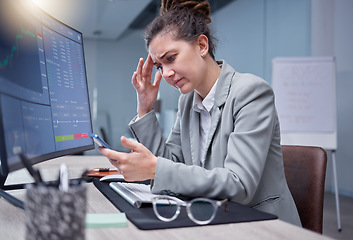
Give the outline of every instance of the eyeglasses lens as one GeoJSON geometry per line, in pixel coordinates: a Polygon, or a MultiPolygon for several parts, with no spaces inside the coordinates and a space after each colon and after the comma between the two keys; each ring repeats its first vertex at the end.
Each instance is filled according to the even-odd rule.
{"type": "Polygon", "coordinates": [[[173,219],[178,210],[178,206],[176,202],[177,201],[172,200],[168,199],[170,200],[163,199],[163,201],[159,200],[156,204],[156,209],[158,213],[162,218],[169,219],[173,219]]]}
{"type": "Polygon", "coordinates": [[[203,201],[199,200],[201,201],[195,201],[191,204],[189,209],[194,219],[195,219],[198,221],[207,221],[213,218],[214,212],[215,211],[214,207],[212,203],[207,201],[203,201]]]}

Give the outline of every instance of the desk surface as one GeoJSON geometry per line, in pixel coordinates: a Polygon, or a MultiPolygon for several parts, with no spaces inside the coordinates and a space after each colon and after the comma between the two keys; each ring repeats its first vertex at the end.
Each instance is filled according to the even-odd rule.
{"type": "MultiPolygon", "coordinates": [[[[241,239],[261,239],[265,240],[280,239],[331,239],[329,238],[284,222],[280,220],[271,220],[266,221],[206,226],[181,228],[162,230],[154,230],[144,231],[137,228],[129,221],[128,226],[123,228],[112,228],[86,229],[86,240],[107,239],[117,239],[120,235],[125,239],[143,239],[147,240],[172,239],[180,240],[191,239],[234,239],[234,237],[241,237],[241,239]]],[[[37,167],[41,170],[44,180],[53,180],[57,178],[58,174],[58,170],[61,163],[67,164],[71,178],[78,177],[86,169],[101,167],[111,167],[110,162],[101,156],[68,156],[38,164],[37,167]]],[[[0,199],[0,234],[4,239],[13,240],[25,239],[25,212],[13,206],[3,199],[0,199]]],[[[88,195],[87,213],[115,213],[119,212],[95,187],[92,183],[88,183],[88,195]]],[[[7,184],[31,182],[31,178],[25,170],[20,170],[10,174],[7,180],[7,184]]],[[[25,190],[14,190],[9,192],[14,196],[20,199],[25,199],[25,190]]]]}

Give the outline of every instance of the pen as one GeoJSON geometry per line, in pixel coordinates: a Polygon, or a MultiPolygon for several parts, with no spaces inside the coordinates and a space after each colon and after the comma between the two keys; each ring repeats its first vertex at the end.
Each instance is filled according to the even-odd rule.
{"type": "Polygon", "coordinates": [[[29,160],[23,153],[20,153],[20,158],[22,162],[25,166],[30,174],[33,178],[37,184],[43,182],[40,172],[38,169],[34,169],[29,160]]]}
{"type": "Polygon", "coordinates": [[[68,170],[66,165],[65,164],[61,164],[60,169],[60,178],[59,189],[62,191],[67,192],[69,187],[69,183],[68,170]]]}
{"type": "Polygon", "coordinates": [[[92,171],[103,172],[115,171],[118,169],[116,168],[94,168],[96,169],[92,169],[92,171]]]}

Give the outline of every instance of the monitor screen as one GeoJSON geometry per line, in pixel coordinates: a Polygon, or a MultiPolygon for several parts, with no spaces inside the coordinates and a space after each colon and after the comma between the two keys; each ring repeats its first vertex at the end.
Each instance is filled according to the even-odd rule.
{"type": "Polygon", "coordinates": [[[26,1],[0,0],[0,129],[1,171],[3,175],[22,167],[18,154],[23,153],[31,160],[32,164],[57,157],[80,152],[95,148],[92,139],[88,137],[87,133],[92,132],[92,128],[85,66],[82,33],[56,20],[31,4],[24,6],[22,2],[32,2],[26,1]]]}

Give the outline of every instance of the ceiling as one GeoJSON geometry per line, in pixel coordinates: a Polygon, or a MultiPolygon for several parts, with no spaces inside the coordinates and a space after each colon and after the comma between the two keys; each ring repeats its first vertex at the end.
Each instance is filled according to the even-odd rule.
{"type": "MultiPolygon", "coordinates": [[[[86,39],[116,40],[123,35],[126,30],[131,29],[143,29],[158,13],[160,5],[160,0],[31,0],[34,2],[44,10],[56,18],[70,26],[82,32],[86,39]]],[[[209,0],[212,12],[214,12],[235,0],[209,0]]]]}

